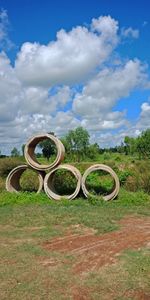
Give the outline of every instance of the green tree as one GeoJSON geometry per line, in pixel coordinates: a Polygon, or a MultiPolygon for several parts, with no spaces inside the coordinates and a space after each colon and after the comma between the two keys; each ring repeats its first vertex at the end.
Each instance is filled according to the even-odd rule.
{"type": "Polygon", "coordinates": [[[88,156],[90,159],[94,159],[98,156],[100,149],[99,150],[99,145],[97,143],[89,145],[88,150],[88,156]]]}
{"type": "Polygon", "coordinates": [[[74,130],[70,130],[66,136],[65,137],[65,142],[67,146],[68,152],[71,153],[71,152],[76,154],[77,156],[78,161],[79,161],[86,155],[88,151],[89,141],[89,134],[87,130],[82,127],[78,127],[74,130]]]}
{"type": "Polygon", "coordinates": [[[11,156],[13,157],[17,157],[21,155],[20,154],[19,150],[15,147],[14,147],[11,152],[11,156]]]}
{"type": "Polygon", "coordinates": [[[131,154],[132,156],[136,151],[136,138],[131,137],[127,136],[126,135],[124,140],[125,148],[125,154],[127,155],[131,154]]]}
{"type": "MultiPolygon", "coordinates": [[[[50,156],[54,154],[55,154],[56,150],[55,145],[50,139],[45,139],[38,144],[38,145],[41,149],[44,157],[47,158],[48,162],[50,157],[50,156]]],[[[48,134],[55,135],[53,134],[55,133],[51,132],[48,134]]]]}
{"type": "Polygon", "coordinates": [[[146,129],[148,130],[142,132],[141,137],[140,135],[137,139],[137,151],[139,154],[140,159],[141,157],[146,158],[150,158],[150,129],[146,129]]]}
{"type": "Polygon", "coordinates": [[[21,148],[22,152],[23,157],[24,156],[24,152],[25,144],[23,144],[21,148]]]}

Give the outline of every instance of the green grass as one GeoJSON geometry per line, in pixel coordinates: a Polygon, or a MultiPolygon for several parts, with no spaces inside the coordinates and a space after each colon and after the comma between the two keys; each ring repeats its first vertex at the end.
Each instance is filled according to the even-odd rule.
{"type": "Polygon", "coordinates": [[[101,300],[108,299],[120,300],[145,299],[149,299],[150,293],[150,250],[144,248],[138,251],[132,250],[124,251],[120,257],[117,263],[108,267],[104,267],[98,272],[93,272],[88,275],[84,283],[89,291],[92,295],[92,299],[96,300],[103,299],[101,300]]]}
{"type": "MultiPolygon", "coordinates": [[[[150,216],[150,197],[142,192],[133,193],[121,190],[118,199],[110,202],[104,202],[103,200],[90,198],[86,200],[82,198],[71,201],[65,200],[58,202],[53,201],[47,198],[45,194],[25,193],[16,194],[4,192],[0,193],[0,300],[13,300],[28,299],[34,300],[41,299],[45,300],[50,299],[73,299],[74,288],[84,294],[86,300],[86,296],[90,295],[91,299],[119,299],[135,299],[126,296],[128,292],[139,289],[149,293],[150,291],[149,282],[150,262],[148,254],[148,250],[144,249],[140,251],[127,251],[122,254],[117,263],[118,264],[103,267],[97,272],[89,272],[84,278],[71,272],[75,257],[66,253],[51,252],[43,248],[42,245],[45,241],[49,241],[55,237],[63,237],[65,233],[71,226],[79,224],[85,227],[93,228],[97,230],[97,234],[101,234],[119,229],[118,221],[126,215],[137,215],[150,216]],[[48,265],[52,263],[52,267],[48,265]]],[[[75,226],[73,231],[76,232],[75,226]]]]}
{"type": "Polygon", "coordinates": [[[61,224],[64,228],[72,224],[80,224],[97,229],[101,233],[113,230],[117,228],[116,222],[126,214],[134,213],[135,214],[150,215],[150,196],[142,192],[132,193],[134,192],[128,192],[122,189],[117,200],[106,202],[98,198],[90,198],[87,200],[83,198],[79,198],[75,200],[69,201],[64,199],[61,201],[50,200],[44,193],[39,194],[33,193],[10,193],[4,192],[0,193],[0,224],[14,224],[14,226],[33,226],[35,223],[38,226],[48,226],[52,228],[52,226],[61,224]]]}

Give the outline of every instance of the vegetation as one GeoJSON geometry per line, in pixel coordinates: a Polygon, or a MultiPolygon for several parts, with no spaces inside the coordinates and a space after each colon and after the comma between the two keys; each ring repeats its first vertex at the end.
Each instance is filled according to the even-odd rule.
{"type": "Polygon", "coordinates": [[[120,152],[124,152],[127,155],[133,155],[131,156],[138,154],[139,156],[139,158],[143,158],[147,159],[150,158],[150,129],[145,130],[147,131],[141,132],[143,133],[139,136],[135,138],[127,136],[125,137],[124,142],[118,149],[120,152]]]}
{"type": "Polygon", "coordinates": [[[38,195],[34,193],[9,194],[5,192],[0,193],[0,258],[0,281],[1,299],[18,300],[23,299],[75,299],[74,293],[76,288],[82,296],[82,292],[93,300],[99,299],[134,299],[134,297],[124,297],[128,292],[144,291],[146,295],[149,295],[150,289],[149,283],[150,261],[149,250],[145,247],[140,250],[127,250],[120,253],[115,264],[108,264],[97,270],[87,272],[82,276],[73,271],[74,264],[78,261],[79,257],[67,252],[50,251],[43,247],[45,243],[52,241],[53,238],[62,238],[67,234],[83,234],[89,230],[96,230],[96,236],[119,230],[120,227],[119,222],[124,216],[138,216],[146,218],[150,215],[150,197],[146,194],[142,192],[133,193],[121,190],[118,200],[110,202],[105,202],[98,199],[90,199],[86,201],[79,199],[72,201],[63,200],[59,202],[52,201],[43,194],[38,195]]]}
{"type": "MultiPolygon", "coordinates": [[[[74,130],[70,130],[65,136],[61,138],[62,143],[64,144],[67,156],[67,160],[72,162],[93,161],[97,161],[101,160],[101,155],[104,154],[104,160],[112,159],[114,153],[123,154],[137,160],[138,159],[150,159],[150,128],[144,131],[137,137],[133,137],[125,136],[124,141],[118,146],[107,148],[101,148],[97,143],[91,144],[90,141],[90,136],[87,130],[80,126],[74,130]]],[[[45,139],[38,144],[38,147],[41,149],[42,153],[36,153],[37,158],[46,158],[48,161],[53,159],[56,154],[56,148],[53,142],[47,139],[45,139]]],[[[11,157],[19,157],[20,153],[18,149],[14,147],[11,152],[11,157]]],[[[23,143],[21,151],[24,155],[24,149],[25,145],[23,143]]],[[[6,157],[0,151],[0,158],[6,157]]],[[[119,155],[117,159],[122,159],[119,155]]],[[[53,131],[49,133],[54,135],[53,131]]]]}
{"type": "MultiPolygon", "coordinates": [[[[113,183],[109,175],[104,172],[93,172],[87,179],[87,187],[94,195],[95,193],[100,197],[89,197],[86,201],[81,192],[78,199],[71,201],[64,198],[60,201],[52,201],[44,193],[36,194],[38,182],[36,174],[32,171],[25,171],[20,180],[22,192],[8,194],[5,190],[5,182],[7,174],[15,167],[25,163],[24,158],[19,156],[0,158],[0,267],[0,292],[2,300],[39,299],[77,299],[81,296],[94,300],[101,299],[148,299],[150,292],[149,276],[150,272],[150,262],[149,247],[145,246],[134,249],[122,250],[115,259],[115,263],[102,266],[99,270],[95,269],[88,271],[81,275],[74,271],[74,264],[82,257],[70,252],[64,251],[49,251],[44,245],[51,242],[53,238],[63,238],[67,235],[79,236],[91,232],[98,236],[116,233],[121,229],[120,221],[125,217],[137,218],[149,223],[150,213],[150,165],[149,130],[143,132],[141,136],[137,138],[126,137],[123,143],[118,147],[107,149],[100,149],[97,144],[91,145],[89,141],[89,134],[82,127],[70,132],[62,139],[67,151],[66,162],[70,162],[78,168],[82,174],[92,163],[104,163],[113,168],[120,178],[121,188],[118,199],[108,202],[103,201],[101,196],[111,191],[113,183]]],[[[75,179],[69,173],[62,170],[55,173],[53,184],[58,193],[63,195],[72,193],[75,188],[75,179]]],[[[44,144],[42,148],[42,156],[38,159],[45,164],[47,159],[53,159],[54,153],[52,149],[47,156],[43,149],[48,147],[44,144]]],[[[95,254],[92,247],[93,259],[95,254]]]]}
{"type": "MultiPolygon", "coordinates": [[[[54,154],[55,154],[56,150],[55,145],[53,142],[48,139],[46,139],[42,141],[37,145],[42,149],[43,156],[49,161],[50,157],[54,154]]],[[[54,135],[54,133],[50,132],[51,135],[54,135]]]]}
{"type": "Polygon", "coordinates": [[[81,159],[85,158],[89,149],[89,134],[87,130],[81,127],[79,127],[74,130],[70,130],[66,136],[62,140],[66,149],[67,154],[76,154],[77,159],[78,163],[81,159]]]}
{"type": "Polygon", "coordinates": [[[11,156],[13,157],[17,157],[20,156],[20,153],[16,147],[14,147],[11,152],[11,156]]]}

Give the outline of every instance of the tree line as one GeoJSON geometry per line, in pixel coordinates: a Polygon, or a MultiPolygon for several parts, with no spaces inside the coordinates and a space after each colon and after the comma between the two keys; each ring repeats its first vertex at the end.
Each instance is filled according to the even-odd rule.
{"type": "MultiPolygon", "coordinates": [[[[98,158],[98,155],[105,152],[114,153],[122,153],[126,155],[134,156],[138,156],[140,158],[150,158],[150,128],[144,131],[137,137],[133,137],[125,136],[124,141],[119,146],[107,148],[101,148],[97,143],[91,144],[90,141],[90,136],[88,131],[84,128],[80,126],[73,130],[69,130],[65,136],[60,139],[64,145],[68,159],[73,160],[82,161],[88,158],[92,160],[98,158]]],[[[55,154],[56,150],[55,146],[50,140],[46,139],[38,144],[39,149],[41,149],[37,156],[44,156],[48,161],[50,157],[55,154]]],[[[16,157],[21,156],[20,151],[15,147],[11,150],[11,157],[16,157]]],[[[25,145],[23,143],[22,148],[22,156],[24,153],[24,149],[25,145]]],[[[0,150],[0,158],[5,156],[1,154],[0,150]]],[[[54,135],[53,131],[49,133],[54,135]]]]}
{"type": "Polygon", "coordinates": [[[127,155],[134,155],[138,154],[139,158],[146,158],[144,159],[150,158],[150,129],[148,129],[144,131],[137,137],[132,137],[126,136],[124,139],[124,143],[122,144],[118,148],[118,152],[122,152],[126,154],[127,155]]]}

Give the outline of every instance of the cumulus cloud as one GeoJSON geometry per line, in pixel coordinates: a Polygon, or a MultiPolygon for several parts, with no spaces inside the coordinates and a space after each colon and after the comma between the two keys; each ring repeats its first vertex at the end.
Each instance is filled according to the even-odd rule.
{"type": "Polygon", "coordinates": [[[96,132],[111,130],[119,128],[123,126],[128,126],[128,122],[125,118],[125,112],[122,112],[117,111],[113,112],[109,112],[103,115],[96,116],[92,118],[83,118],[80,125],[84,127],[91,132],[95,131],[96,132]]]}
{"type": "Polygon", "coordinates": [[[3,49],[8,50],[14,46],[14,45],[10,39],[8,34],[9,28],[9,21],[7,11],[3,9],[1,9],[0,12],[0,48],[3,49]]]}
{"type": "Polygon", "coordinates": [[[97,116],[104,115],[104,113],[109,112],[120,98],[127,97],[132,90],[138,86],[145,83],[145,76],[144,67],[139,60],[129,60],[125,65],[114,68],[116,69],[105,68],[101,71],[85,85],[82,92],[76,95],[73,104],[73,108],[75,112],[80,115],[85,116],[89,118],[92,116],[96,117],[97,116]]]}
{"type": "MultiPolygon", "coordinates": [[[[147,71],[145,65],[136,59],[128,60],[124,63],[122,59],[117,53],[113,56],[113,52],[121,40],[118,34],[119,30],[119,26],[118,22],[109,16],[103,16],[96,19],[93,18],[89,27],[78,26],[67,32],[62,29],[57,33],[56,40],[48,43],[48,45],[41,45],[38,43],[24,43],[18,53],[14,67],[4,52],[0,52],[0,132],[1,150],[5,149],[5,145],[19,145],[25,142],[28,137],[34,133],[54,131],[59,136],[64,135],[67,131],[80,125],[86,128],[91,134],[91,140],[98,143],[102,146],[113,145],[120,142],[126,134],[131,133],[130,129],[136,134],[144,127],[148,126],[149,111],[150,105],[147,101],[141,108],[141,115],[136,125],[130,124],[126,116],[126,111],[119,111],[116,107],[117,102],[121,99],[126,99],[134,89],[141,87],[144,88],[149,88],[149,82],[147,78],[147,71]],[[119,57],[119,61],[114,61],[111,57],[119,57]],[[112,141],[112,132],[119,132],[114,136],[112,141]]],[[[0,29],[0,42],[8,39],[6,28],[4,25],[0,29]]],[[[124,36],[129,37],[136,37],[137,33],[132,28],[124,29],[124,36]]],[[[8,18],[6,10],[0,13],[0,24],[6,24],[8,18]]]]}
{"type": "Polygon", "coordinates": [[[0,55],[0,118],[1,122],[3,121],[7,122],[13,120],[17,114],[35,114],[40,113],[44,114],[56,112],[57,108],[61,109],[70,100],[71,94],[71,89],[67,86],[57,87],[55,90],[55,94],[51,95],[49,90],[45,88],[39,87],[24,87],[21,82],[16,76],[15,69],[11,66],[10,61],[7,56],[3,52],[0,55]]]}
{"type": "Polygon", "coordinates": [[[1,122],[2,120],[6,122],[11,121],[16,115],[17,110],[19,109],[20,99],[19,97],[21,89],[21,85],[20,81],[16,78],[15,74],[15,70],[13,68],[10,63],[10,61],[7,56],[3,53],[1,53],[0,56],[0,118],[1,122]]]}
{"type": "Polygon", "coordinates": [[[150,127],[150,98],[148,102],[144,102],[141,106],[141,111],[137,125],[137,128],[143,130],[144,130],[149,127],[150,127]]]}
{"type": "Polygon", "coordinates": [[[122,36],[125,38],[132,38],[137,39],[139,36],[139,30],[138,29],[134,29],[131,27],[127,28],[123,28],[121,32],[122,36]]]}
{"type": "Polygon", "coordinates": [[[98,32],[101,36],[101,37],[104,42],[109,42],[114,45],[116,45],[118,41],[118,38],[117,33],[119,28],[118,21],[117,21],[110,16],[100,16],[100,17],[96,19],[94,17],[92,20],[91,26],[92,30],[98,32]]]}
{"type": "Polygon", "coordinates": [[[24,113],[36,114],[40,113],[41,114],[45,114],[50,113],[48,114],[54,113],[58,110],[56,109],[62,109],[67,103],[70,99],[72,92],[71,94],[71,89],[67,86],[63,86],[61,87],[57,87],[54,95],[49,94],[52,91],[45,88],[39,87],[22,87],[21,94],[22,101],[21,108],[21,112],[24,113]]]}
{"type": "Polygon", "coordinates": [[[28,42],[23,44],[16,60],[15,66],[18,78],[26,85],[43,86],[49,87],[54,85],[79,83],[80,81],[85,79],[95,68],[108,59],[109,55],[117,44],[117,32],[118,26],[116,21],[110,17],[102,17],[98,19],[93,19],[91,26],[93,30],[89,30],[85,27],[78,26],[78,27],[73,28],[69,33],[62,29],[57,34],[56,41],[51,42],[47,45],[41,45],[37,43],[30,43],[28,42]],[[97,33],[101,32],[101,34],[97,33]]]}

